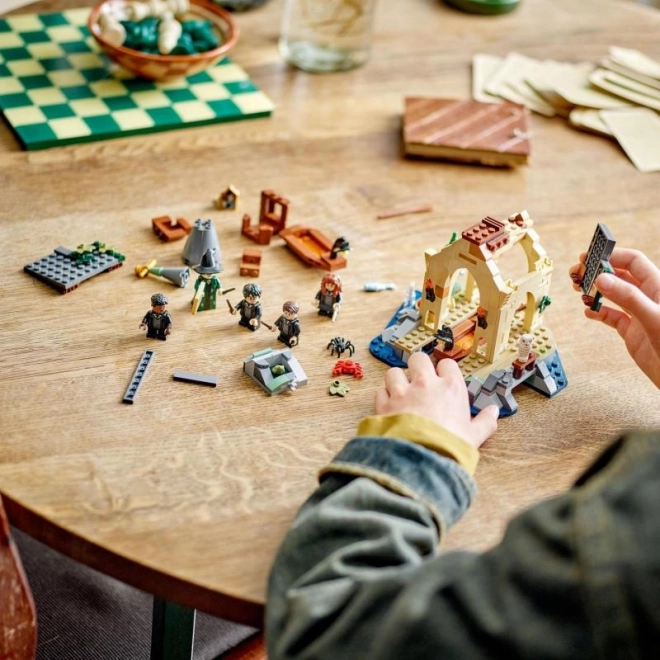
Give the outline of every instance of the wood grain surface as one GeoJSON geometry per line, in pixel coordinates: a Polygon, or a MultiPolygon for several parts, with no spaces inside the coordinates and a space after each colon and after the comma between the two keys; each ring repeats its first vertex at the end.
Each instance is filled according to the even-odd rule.
{"type": "MultiPolygon", "coordinates": [[[[469,97],[471,56],[479,51],[502,56],[512,50],[537,58],[597,61],[611,45],[636,48],[660,58],[660,14],[647,7],[609,0],[525,0],[517,12],[497,18],[458,13],[436,0],[381,1],[378,6],[373,53],[368,65],[346,74],[312,75],[286,67],[276,49],[282,2],[274,0],[260,9],[236,15],[242,34],[232,56],[277,104],[271,118],[25,153],[4,124],[0,125],[0,287],[0,487],[11,522],[66,554],[157,595],[244,623],[261,624],[267,575],[274,553],[298,507],[316,485],[316,473],[353,433],[359,419],[368,413],[387,367],[370,356],[367,348],[398,306],[410,281],[422,286],[425,248],[441,248],[452,235],[488,215],[503,219],[526,207],[556,268],[546,320],[559,345],[570,386],[550,401],[528,390],[516,395],[521,408],[482,449],[478,502],[446,539],[444,548],[482,550],[499,541],[508,519],[522,508],[564,490],[621,428],[659,425],[658,393],[635,367],[615,333],[586,320],[567,273],[599,222],[606,222],[621,244],[644,249],[660,263],[658,175],[639,173],[614,142],[570,129],[564,120],[533,116],[531,165],[510,171],[401,158],[400,125],[404,96],[469,97]],[[235,304],[245,280],[237,275],[242,250],[255,245],[240,235],[242,213],[258,216],[260,190],[270,187],[291,200],[289,224],[308,224],[333,237],[347,236],[352,246],[342,278],[345,302],[335,325],[311,307],[322,273],[304,265],[277,239],[264,249],[261,274],[265,320],[272,324],[288,298],[301,303],[301,342],[295,350],[310,384],[291,394],[270,398],[241,372],[245,356],[278,343],[265,328],[251,334],[220,303],[217,310],[190,315],[191,286],[184,290],[154,278],[136,279],[132,268],[155,257],[160,265],[180,265],[183,242],[161,243],[150,230],[152,217],[213,218],[222,244],[225,287],[238,287],[229,299],[235,304]],[[22,272],[23,266],[62,245],[70,248],[96,240],[110,243],[127,256],[124,267],[91,280],[63,296],[22,272]],[[325,346],[336,335],[352,340],[366,376],[343,398],[327,396],[334,361],[325,346]],[[156,291],[168,294],[174,329],[166,342],[147,341],[138,326],[156,291]],[[133,406],[120,402],[139,358],[147,347],[157,354],[133,406]],[[212,200],[231,182],[242,191],[238,211],[217,212],[212,200]],[[176,369],[219,376],[218,388],[203,388],[171,379],[176,369]],[[379,220],[380,211],[429,203],[433,212],[379,220]],[[365,294],[367,281],[395,282],[398,290],[365,294]]],[[[53,0],[31,4],[30,11],[72,8],[82,0],[53,0]]]]}

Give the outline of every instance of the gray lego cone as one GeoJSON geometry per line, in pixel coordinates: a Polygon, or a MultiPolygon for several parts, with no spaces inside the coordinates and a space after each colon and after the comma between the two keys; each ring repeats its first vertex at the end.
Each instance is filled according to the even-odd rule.
{"type": "Polygon", "coordinates": [[[221,264],[221,252],[220,245],[216,230],[211,219],[205,220],[197,219],[186,242],[182,256],[184,263],[192,267],[199,265],[205,252],[210,249],[214,251],[216,260],[221,264]]]}
{"type": "Polygon", "coordinates": [[[154,267],[149,269],[150,274],[162,277],[168,280],[177,286],[184,288],[187,286],[190,275],[190,271],[188,267],[154,267]]]}

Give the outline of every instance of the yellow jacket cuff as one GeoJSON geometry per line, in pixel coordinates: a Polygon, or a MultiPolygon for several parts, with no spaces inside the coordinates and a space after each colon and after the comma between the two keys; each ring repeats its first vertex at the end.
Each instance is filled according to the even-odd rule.
{"type": "Polygon", "coordinates": [[[358,427],[357,436],[377,436],[407,440],[413,442],[454,460],[470,474],[474,474],[479,458],[479,451],[467,442],[430,419],[413,413],[404,413],[392,415],[376,415],[363,418],[358,427]]]}

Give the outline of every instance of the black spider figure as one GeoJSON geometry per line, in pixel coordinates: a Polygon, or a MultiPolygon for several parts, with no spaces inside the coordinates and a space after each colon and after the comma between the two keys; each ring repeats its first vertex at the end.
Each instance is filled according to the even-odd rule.
{"type": "Polygon", "coordinates": [[[341,356],[345,351],[349,351],[349,356],[353,355],[355,348],[351,341],[346,340],[342,337],[335,337],[327,344],[327,349],[331,349],[331,356],[336,353],[337,357],[341,357],[341,356]]]}

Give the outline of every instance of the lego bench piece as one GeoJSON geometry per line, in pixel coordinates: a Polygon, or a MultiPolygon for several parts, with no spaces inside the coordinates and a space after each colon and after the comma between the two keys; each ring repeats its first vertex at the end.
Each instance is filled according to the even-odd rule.
{"type": "Polygon", "coordinates": [[[163,241],[167,242],[181,239],[191,233],[191,225],[185,218],[178,218],[174,220],[169,216],[161,216],[152,219],[152,227],[155,234],[163,241]]]}
{"type": "Polygon", "coordinates": [[[513,103],[482,103],[477,101],[414,97],[405,99],[405,111],[403,119],[403,137],[405,155],[494,166],[515,166],[527,163],[530,151],[529,128],[528,123],[529,111],[524,106],[513,103]]]}
{"type": "Polygon", "coordinates": [[[24,271],[60,292],[64,294],[77,288],[79,284],[103,272],[108,272],[120,267],[125,257],[116,252],[106,248],[103,244],[97,242],[87,246],[80,246],[76,252],[61,246],[57,248],[49,255],[24,266],[24,271]]]}
{"type": "Polygon", "coordinates": [[[194,373],[181,370],[175,370],[172,378],[176,381],[185,382],[197,384],[215,388],[217,387],[218,379],[216,376],[211,376],[194,373]]]}
{"type": "Polygon", "coordinates": [[[146,350],[143,354],[135,370],[128,388],[127,389],[122,400],[122,403],[133,404],[138,391],[155,354],[155,351],[151,350],[146,350]]]}

